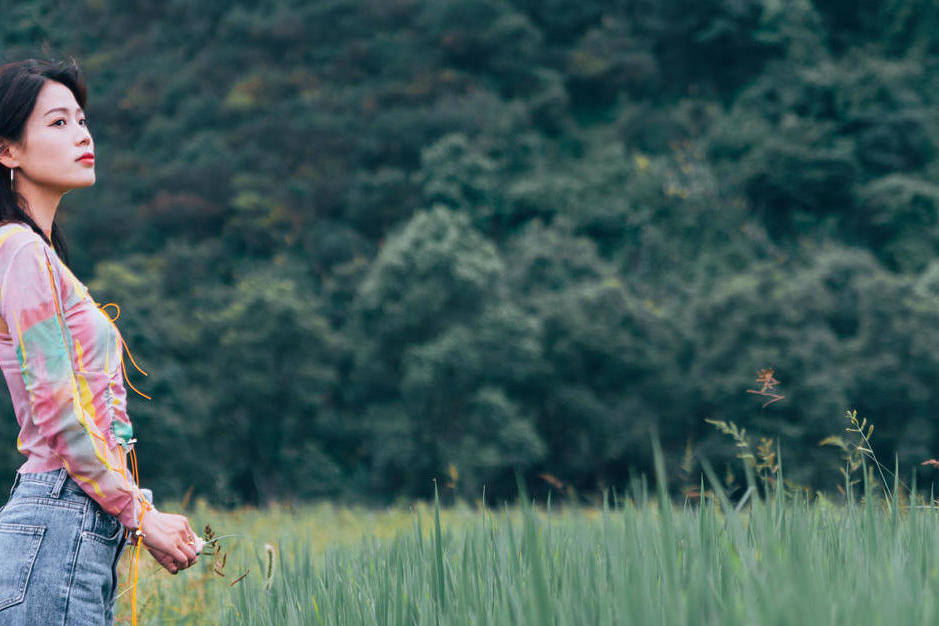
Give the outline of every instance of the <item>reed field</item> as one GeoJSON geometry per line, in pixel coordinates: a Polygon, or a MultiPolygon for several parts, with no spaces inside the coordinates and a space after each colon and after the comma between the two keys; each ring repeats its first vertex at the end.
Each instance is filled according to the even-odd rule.
{"type": "MultiPolygon", "coordinates": [[[[732,500],[712,475],[701,502],[673,503],[662,490],[651,494],[644,481],[635,481],[623,492],[609,491],[602,507],[570,506],[547,502],[486,510],[464,505],[443,508],[425,504],[383,511],[317,505],[287,510],[218,512],[201,505],[192,514],[193,522],[211,522],[218,536],[234,532],[245,536],[219,540],[226,555],[221,575],[213,571],[219,558],[207,553],[198,565],[174,577],[146,563],[138,593],[138,624],[365,625],[569,624],[573,625],[736,624],[935,624],[939,616],[939,513],[930,494],[917,494],[915,484],[906,490],[894,474],[891,486],[866,471],[856,494],[837,504],[818,494],[784,488],[780,467],[777,481],[764,482],[748,472],[749,489],[732,500]]],[[[129,622],[129,593],[119,599],[118,621],[129,622]]],[[[121,565],[126,577],[127,553],[121,565]]]]}

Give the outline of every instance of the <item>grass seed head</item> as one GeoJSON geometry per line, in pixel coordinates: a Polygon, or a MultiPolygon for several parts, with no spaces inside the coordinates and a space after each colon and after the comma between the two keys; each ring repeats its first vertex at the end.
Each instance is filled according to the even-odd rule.
{"type": "Polygon", "coordinates": [[[265,591],[270,592],[272,586],[274,573],[275,551],[274,547],[270,544],[266,543],[264,546],[266,556],[264,577],[265,579],[265,591]]]}

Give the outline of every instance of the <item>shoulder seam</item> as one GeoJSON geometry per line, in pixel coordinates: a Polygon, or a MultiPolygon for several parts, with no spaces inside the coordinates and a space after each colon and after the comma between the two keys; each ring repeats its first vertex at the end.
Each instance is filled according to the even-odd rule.
{"type": "MultiPolygon", "coordinates": [[[[35,238],[31,238],[25,241],[10,253],[10,259],[23,252],[24,249],[31,245],[40,245],[39,254],[44,255],[48,258],[43,248],[46,247],[43,241],[36,236],[35,238]]],[[[0,278],[0,292],[1,292],[6,283],[7,278],[13,264],[12,263],[7,263],[0,278]]]]}
{"type": "MultiPolygon", "coordinates": [[[[24,225],[16,224],[15,231],[8,234],[4,237],[0,237],[0,247],[9,239],[15,239],[22,240],[24,244],[33,241],[41,243],[45,246],[48,247],[42,237],[29,228],[24,225]],[[21,235],[18,233],[24,233],[21,235]]],[[[14,250],[14,254],[19,251],[19,246],[14,250]]],[[[0,228],[1,229],[7,225],[2,225],[0,228]]]]}
{"type": "Polygon", "coordinates": [[[14,246],[11,252],[8,253],[11,258],[21,252],[22,248],[32,243],[40,245],[40,249],[44,254],[50,248],[41,237],[31,229],[24,226],[16,229],[24,234],[18,237],[18,233],[11,233],[7,239],[0,239],[0,250],[2,250],[4,245],[11,244],[19,242],[19,245],[14,246]]]}

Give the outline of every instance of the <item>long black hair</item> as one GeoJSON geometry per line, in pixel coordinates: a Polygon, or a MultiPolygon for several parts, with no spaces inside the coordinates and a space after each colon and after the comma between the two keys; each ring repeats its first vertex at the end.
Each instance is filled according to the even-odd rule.
{"type": "MultiPolygon", "coordinates": [[[[75,61],[53,61],[34,59],[0,65],[0,137],[13,142],[21,142],[27,121],[33,110],[40,90],[47,81],[55,81],[62,84],[72,92],[78,104],[85,109],[87,94],[85,82],[75,61]]],[[[64,238],[57,224],[53,222],[51,230],[51,241],[25,210],[25,200],[21,195],[14,193],[10,180],[10,169],[0,165],[0,223],[12,221],[24,223],[43,238],[66,264],[68,263],[68,249],[64,238]]]]}

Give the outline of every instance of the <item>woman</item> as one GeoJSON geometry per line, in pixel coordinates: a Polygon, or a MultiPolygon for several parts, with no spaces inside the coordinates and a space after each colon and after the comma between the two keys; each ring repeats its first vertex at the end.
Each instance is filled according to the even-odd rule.
{"type": "Polygon", "coordinates": [[[158,512],[128,469],[127,456],[135,441],[126,411],[120,332],[59,257],[67,259],[67,251],[54,219],[61,197],[70,190],[95,184],[94,145],[83,111],[87,91],[76,64],[29,60],[0,66],[0,362],[20,427],[17,448],[28,458],[17,471],[9,499],[0,512],[0,624],[111,624],[116,586],[116,564],[127,539],[142,542],[161,565],[173,574],[196,563],[198,539],[184,516],[158,512]]]}

